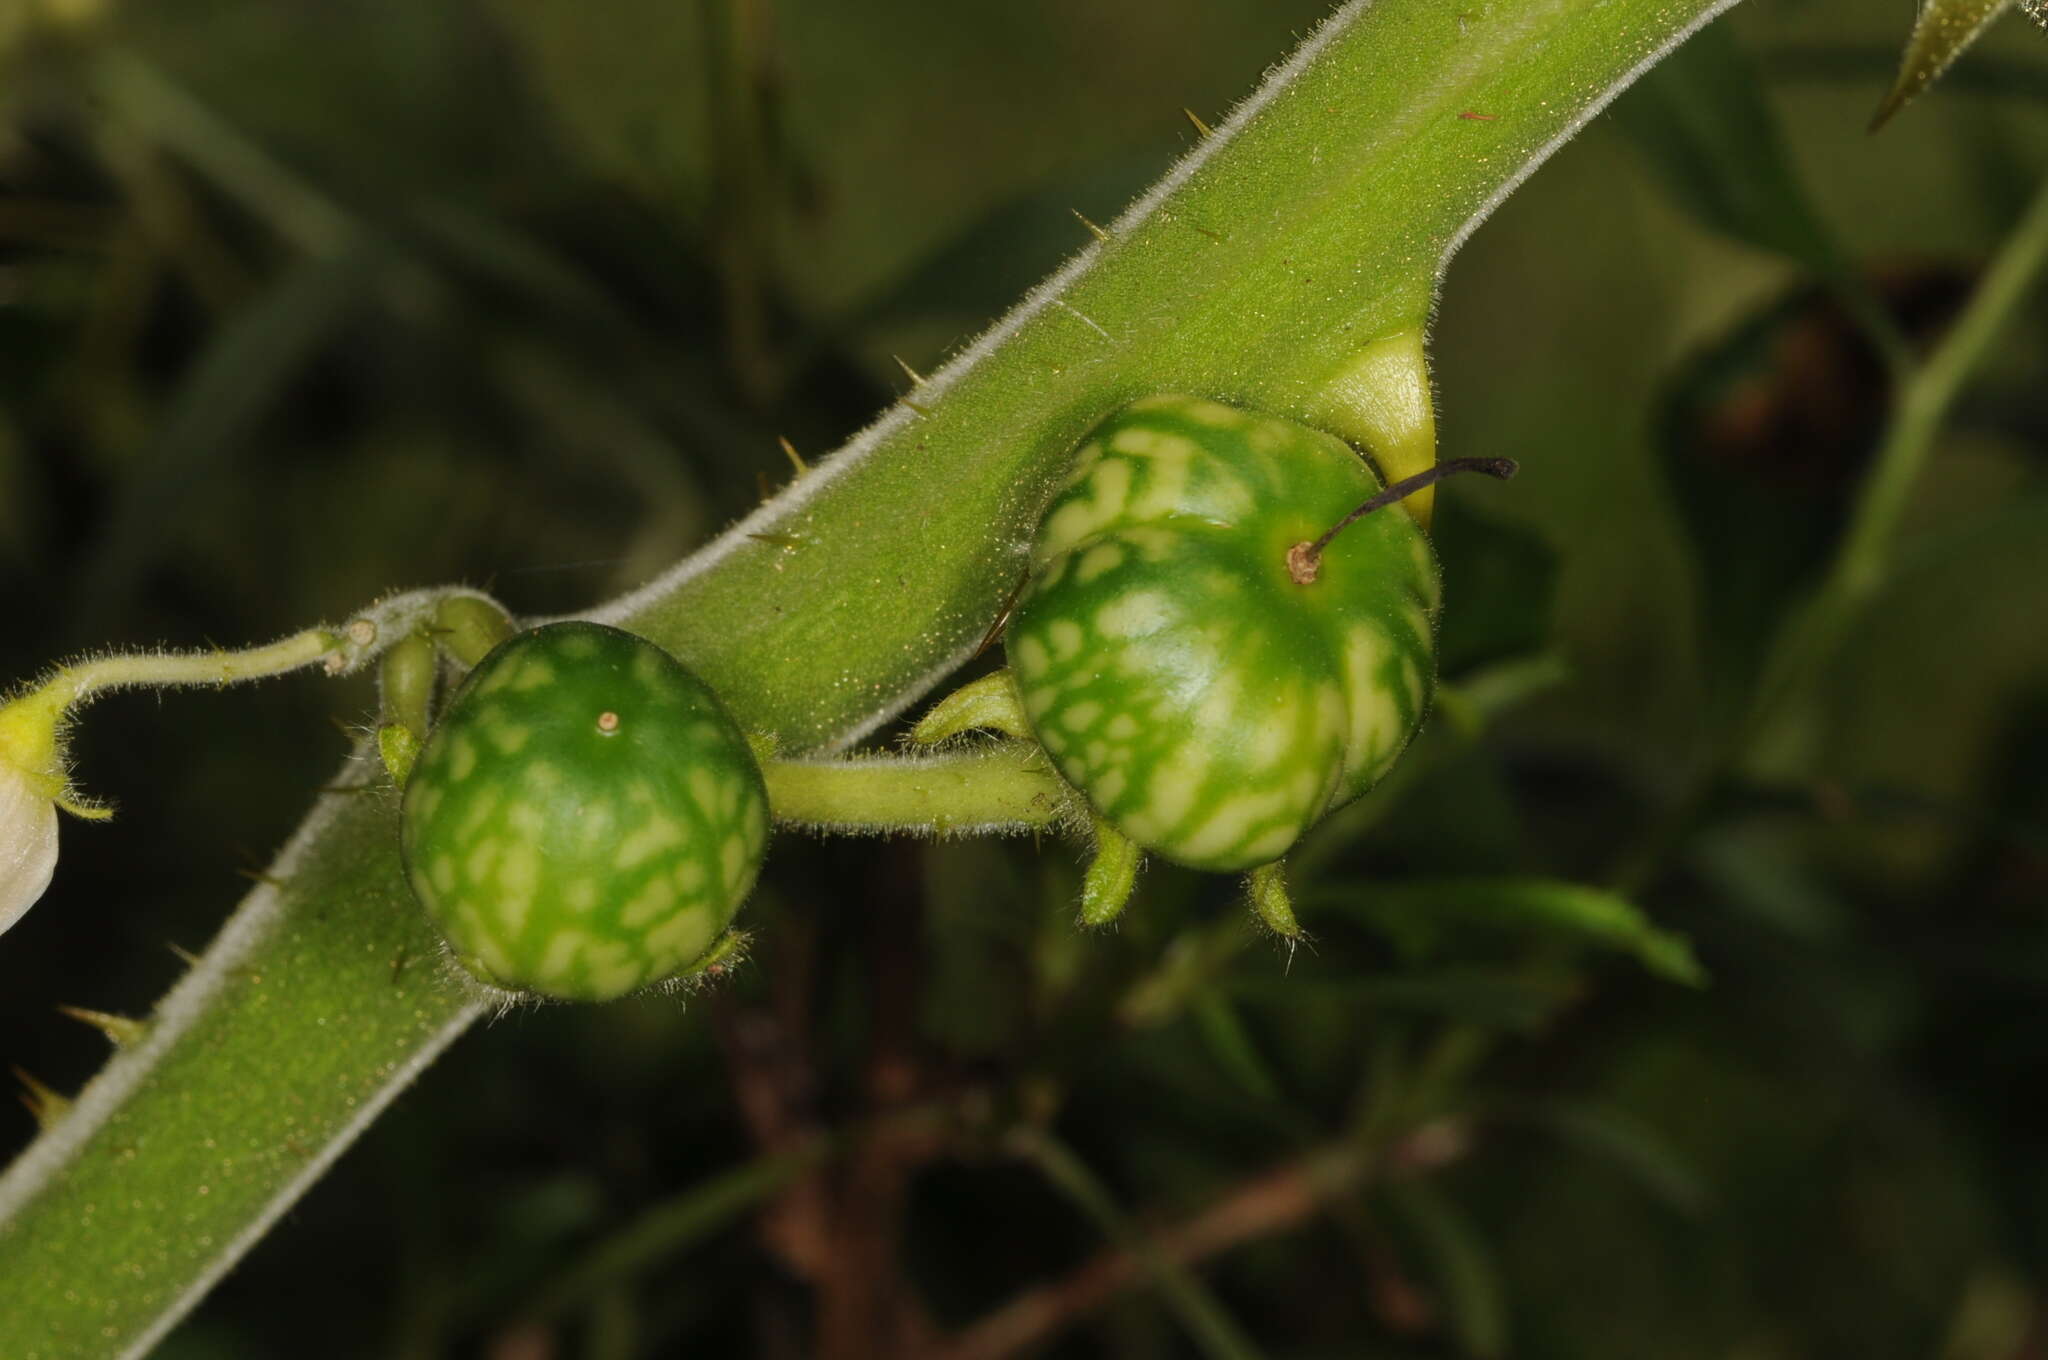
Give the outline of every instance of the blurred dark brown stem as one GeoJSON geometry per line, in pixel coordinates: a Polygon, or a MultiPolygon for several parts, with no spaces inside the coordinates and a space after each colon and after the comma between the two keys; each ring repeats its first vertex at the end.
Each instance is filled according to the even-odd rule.
{"type": "MultiPolygon", "coordinates": [[[[906,1191],[916,1170],[947,1146],[943,1126],[926,1119],[888,1119],[922,1099],[927,1085],[917,1050],[917,999],[920,994],[920,850],[913,842],[894,842],[880,852],[882,863],[866,880],[864,974],[871,979],[870,1041],[856,1123],[866,1126],[844,1158],[796,1181],[763,1211],[758,1229],[765,1246],[814,1291],[817,1329],[811,1353],[824,1360],[912,1354],[929,1348],[934,1331],[901,1269],[899,1249],[906,1191]]],[[[795,917],[785,938],[790,956],[778,961],[772,1010],[722,1014],[719,1029],[739,1105],[762,1152],[778,1152],[827,1131],[817,1108],[810,997],[815,993],[819,942],[802,917],[795,917]]]]}
{"type": "MultiPolygon", "coordinates": [[[[884,1125],[862,1141],[846,1162],[839,1185],[832,1274],[820,1283],[818,1354],[822,1360],[862,1360],[866,1356],[911,1354],[933,1331],[900,1268],[900,1243],[905,1195],[914,1170],[939,1152],[941,1144],[926,1125],[884,1125]]],[[[921,846],[899,839],[882,851],[884,865],[869,882],[868,943],[872,1033],[864,1079],[866,1111],[872,1116],[903,1108],[919,1097],[923,1082],[917,1051],[917,1009],[921,988],[921,846]]]]}
{"type": "MultiPolygon", "coordinates": [[[[1247,1182],[1198,1215],[1153,1235],[1152,1248],[1168,1261],[1185,1266],[1197,1263],[1244,1243],[1284,1232],[1309,1219],[1329,1200],[1356,1187],[1366,1177],[1368,1158],[1349,1145],[1335,1145],[1278,1167],[1247,1182]]],[[[1134,1251],[1115,1249],[1105,1251],[1061,1280],[1025,1291],[961,1333],[935,1353],[937,1360],[1000,1360],[1038,1345],[1102,1307],[1124,1291],[1147,1282],[1151,1276],[1143,1259],[1134,1251]]]]}

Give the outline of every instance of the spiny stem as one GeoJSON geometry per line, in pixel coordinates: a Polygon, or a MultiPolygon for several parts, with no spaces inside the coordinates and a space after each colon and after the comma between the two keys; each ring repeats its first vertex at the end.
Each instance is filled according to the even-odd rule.
{"type": "Polygon", "coordinates": [[[1297,584],[1313,584],[1319,573],[1322,553],[1338,534],[1364,516],[1388,505],[1396,503],[1450,475],[1463,472],[1478,472],[1503,480],[1510,478],[1518,471],[1518,463],[1508,458],[1460,458],[1447,460],[1388,486],[1353,510],[1315,540],[1295,544],[1286,555],[1290,574],[1297,584]]]}

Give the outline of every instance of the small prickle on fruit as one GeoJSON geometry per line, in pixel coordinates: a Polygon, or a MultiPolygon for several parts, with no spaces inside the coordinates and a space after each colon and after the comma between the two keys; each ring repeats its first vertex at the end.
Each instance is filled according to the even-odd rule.
{"type": "Polygon", "coordinates": [[[604,1001],[685,973],[717,944],[755,881],[769,829],[769,800],[745,737],[708,686],[657,646],[623,630],[575,621],[522,632],[488,653],[454,694],[419,754],[403,794],[402,847],[411,888],[464,967],[481,981],[510,991],[568,1000],[604,1001]]]}

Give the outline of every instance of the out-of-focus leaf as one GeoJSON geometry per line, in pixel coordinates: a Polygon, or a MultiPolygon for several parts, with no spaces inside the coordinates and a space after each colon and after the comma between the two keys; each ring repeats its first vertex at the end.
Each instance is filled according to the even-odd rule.
{"type": "Polygon", "coordinates": [[[1440,716],[1468,740],[1477,737],[1493,717],[1567,682],[1571,676],[1570,666],[1560,654],[1547,650],[1506,659],[1439,685],[1435,705],[1440,716]]]}
{"type": "Polygon", "coordinates": [[[1655,975],[1691,986],[1703,985],[1707,978],[1684,937],[1655,927],[1635,905],[1613,893],[1581,884],[1533,877],[1445,878],[1353,887],[1316,894],[1316,907],[1361,918],[1418,955],[1434,951],[1448,932],[1460,928],[1493,927],[1596,944],[1630,954],[1655,975]]]}
{"type": "MultiPolygon", "coordinates": [[[[1863,85],[1892,76],[1899,56],[1892,44],[1843,41],[1778,44],[1759,56],[1772,80],[1792,84],[1811,82],[1863,85]]],[[[1970,62],[1944,73],[1944,95],[1967,94],[1991,98],[2048,99],[2048,60],[2016,59],[2009,54],[1973,53],[1970,62]]]]}
{"type": "Polygon", "coordinates": [[[434,201],[419,206],[413,213],[411,225],[417,229],[423,246],[453,269],[466,270],[530,298],[555,314],[580,322],[622,327],[630,324],[615,300],[598,289],[587,275],[544,243],[513,224],[473,211],[456,201],[434,201]]]}
{"type": "Polygon", "coordinates": [[[1688,847],[1687,867],[1715,891],[1721,903],[1756,919],[1788,937],[1821,947],[1847,940],[1855,920],[1831,885],[1785,836],[1767,825],[1751,823],[1722,826],[1695,837],[1688,847]]]}
{"type": "Polygon", "coordinates": [[[1938,1354],[1939,1360],[1997,1360],[2025,1353],[2038,1321],[2035,1293],[2025,1276],[2002,1262],[1981,1267],[1969,1282],[1957,1306],[1938,1354]]]}
{"type": "MultiPolygon", "coordinates": [[[[1893,84],[1880,103],[1870,126],[1875,131],[1928,87],[1998,17],[2011,6],[2011,0],[1923,0],[1907,43],[1893,84]]],[[[2039,18],[2038,2],[2028,10],[2039,18]]]]}
{"type": "MultiPolygon", "coordinates": [[[[1991,896],[2039,919],[2026,905],[2048,899],[2048,684],[2020,699],[1994,742],[1999,754],[1983,805],[1989,812],[1976,820],[1979,839],[1973,856],[1980,867],[1975,871],[1990,887],[1991,896]]],[[[2048,968],[2048,953],[2033,956],[2044,968],[2048,968]]]]}
{"type": "Polygon", "coordinates": [[[1256,1042],[1233,1007],[1225,1000],[1212,994],[1202,998],[1194,1008],[1194,1016],[1205,1045],[1217,1064],[1254,1100],[1269,1103],[1279,1101],[1282,1097],[1272,1070],[1260,1053],[1256,1042]]]}
{"type": "Polygon", "coordinates": [[[1700,1170],[1689,1162],[1681,1152],[1644,1123],[1620,1111],[1569,1102],[1549,1102],[1529,1110],[1509,1112],[1558,1137],[1562,1141],[1623,1172],[1661,1202],[1689,1218],[1699,1216],[1708,1206],[1711,1192],[1700,1170]]]}
{"type": "Polygon", "coordinates": [[[1781,125],[1765,99],[1759,71],[1724,23],[1710,28],[1643,81],[1623,120],[1680,203],[1709,228],[1797,262],[1826,285],[1850,317],[1894,367],[1904,356],[1904,340],[1885,305],[1806,192],[1781,125]]]}
{"type": "Polygon", "coordinates": [[[1141,1261],[1162,1298],[1203,1354],[1214,1360],[1255,1360],[1261,1353],[1231,1315],[1190,1271],[1163,1253],[1120,1206],[1107,1187],[1075,1152],[1043,1131],[1025,1127],[1009,1139],[1012,1149],[1029,1161],[1112,1241],[1121,1244],[1141,1261]]]}
{"type": "Polygon", "coordinates": [[[565,7],[532,0],[494,0],[483,8],[501,25],[509,48],[561,122],[567,148],[600,173],[641,189],[653,202],[694,211],[706,193],[709,174],[706,127],[711,106],[704,92],[707,28],[703,7],[621,0],[606,7],[603,23],[565,7]]]}
{"type": "Polygon", "coordinates": [[[297,248],[315,257],[332,258],[348,250],[362,232],[360,226],[324,189],[315,185],[146,60],[116,50],[101,57],[94,71],[94,89],[118,120],[176,153],[297,248]]]}
{"type": "MultiPolygon", "coordinates": [[[[1702,655],[1715,719],[1726,722],[1744,709],[1769,640],[1776,636],[1782,616],[1827,562],[1890,408],[1891,386],[1883,358],[1839,302],[1817,286],[1780,298],[1682,365],[1657,407],[1655,434],[1658,453],[1693,556],[1700,595],[1702,655]]],[[[1909,341],[1924,338],[1945,325],[1967,294],[1971,276],[1955,267],[1921,266],[1877,274],[1869,287],[1909,341]]]]}
{"type": "Polygon", "coordinates": [[[571,1266],[532,1291],[524,1301],[524,1312],[531,1317],[547,1317],[588,1299],[608,1287],[632,1281],[663,1260],[723,1228],[822,1160],[833,1149],[830,1140],[819,1138],[800,1144],[788,1151],[756,1159],[722,1171],[653,1206],[621,1230],[597,1244],[571,1266]]]}
{"type": "Polygon", "coordinates": [[[1447,674],[1458,675],[1470,668],[1536,652],[1548,639],[1557,572],[1557,553],[1534,530],[1472,511],[1465,499],[1454,495],[1440,498],[1431,534],[1445,567],[1447,597],[1455,599],[1458,607],[1445,611],[1438,639],[1439,667],[1447,674]]]}
{"type": "Polygon", "coordinates": [[[1029,1015],[1028,974],[1019,964],[1029,947],[1030,918],[1025,885],[1016,879],[1016,861],[987,842],[962,841],[935,845],[924,855],[926,906],[921,948],[926,975],[921,1000],[921,1024],[929,1042],[941,1050],[971,1058],[989,1058],[1015,1042],[1029,1015]]]}
{"type": "Polygon", "coordinates": [[[937,357],[946,346],[979,332],[1023,288],[1051,271],[1090,239],[1076,213],[1107,222],[1156,176],[1161,153],[1155,147],[1083,169],[993,207],[920,259],[912,269],[841,323],[844,330],[860,338],[862,351],[892,381],[902,376],[888,355],[898,353],[920,364],[937,357]]]}
{"type": "MultiPolygon", "coordinates": [[[[1854,679],[1822,716],[1821,769],[1848,786],[1904,790],[1953,806],[1976,805],[2005,751],[2016,706],[2041,693],[2048,669],[2048,542],[2048,496],[2018,494],[1993,511],[1957,520],[1946,532],[1928,534],[1901,555],[1891,583],[1845,646],[1836,674],[1854,679]]],[[[1854,854],[1867,873],[1894,882],[1937,868],[1969,833],[1960,821],[1926,818],[1893,820],[1857,829],[1854,854]]]]}
{"type": "MultiPolygon", "coordinates": [[[[487,7],[558,118],[572,153],[697,230],[728,210],[713,184],[721,139],[733,137],[712,97],[713,13],[746,10],[766,32],[751,41],[782,152],[769,239],[759,243],[782,300],[803,316],[834,319],[862,307],[993,207],[1086,166],[1151,154],[1154,174],[1196,135],[1179,109],[1220,107],[1256,73],[1260,58],[1330,9],[1322,0],[1281,0],[1202,6],[932,6],[925,0],[872,0],[868,4],[678,5],[661,0],[611,0],[602,24],[549,0],[491,0],[487,7]],[[1061,13],[1083,16],[1087,41],[1063,40],[1061,13]],[[1047,98],[1047,79],[1057,79],[1061,98],[1047,98]]],[[[1062,218],[1046,220],[1064,254],[1088,238],[1066,209],[1113,214],[1122,202],[1060,204],[1062,218]]]]}
{"type": "Polygon", "coordinates": [[[1435,1289],[1463,1354],[1483,1360],[1506,1354],[1508,1338],[1507,1318],[1499,1272],[1490,1249],[1470,1220],[1430,1183],[1420,1180],[1400,1180],[1386,1187],[1383,1201],[1398,1213],[1435,1289]]]}
{"type": "Polygon", "coordinates": [[[331,256],[306,258],[282,276],[272,289],[216,336],[197,360],[174,400],[153,447],[124,487],[79,586],[83,612],[89,616],[119,599],[180,524],[177,508],[188,497],[206,494],[255,423],[271,409],[319,349],[366,303],[366,286],[389,257],[376,243],[364,242],[331,256]]]}
{"type": "Polygon", "coordinates": [[[1643,79],[1617,109],[1620,122],[1680,204],[1707,227],[1751,245],[1801,262],[1816,273],[1831,276],[1842,273],[1841,252],[1802,188],[1779,124],[1763,97],[1760,76],[1724,22],[1709,27],[1643,79]]]}
{"type": "Polygon", "coordinates": [[[601,1224],[605,1201],[601,1186],[581,1172],[553,1176],[525,1188],[494,1208],[487,1232],[479,1232],[479,1251],[468,1261],[446,1263],[452,1268],[447,1285],[453,1311],[483,1315],[511,1312],[531,1298],[535,1279],[559,1272],[561,1261],[576,1255],[590,1229],[601,1224]]]}
{"type": "Polygon", "coordinates": [[[1246,998],[1296,1006],[1332,1002],[1440,1015],[1473,1023],[1526,1031],[1541,1025],[1578,994],[1578,989],[1565,978],[1522,975],[1465,967],[1418,975],[1314,978],[1300,976],[1235,980],[1225,984],[1227,992],[1246,998]]]}
{"type": "MultiPolygon", "coordinates": [[[[1210,986],[1255,937],[1245,914],[1231,913],[1208,924],[1177,932],[1170,942],[1155,953],[1151,967],[1131,984],[1117,1005],[1118,1019],[1135,1029],[1171,1022],[1210,986]]],[[[1074,934],[1064,918],[1059,924],[1067,936],[1074,934]]]]}

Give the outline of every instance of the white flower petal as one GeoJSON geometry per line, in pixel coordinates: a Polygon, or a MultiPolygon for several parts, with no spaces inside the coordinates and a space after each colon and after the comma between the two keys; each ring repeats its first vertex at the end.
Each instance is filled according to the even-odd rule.
{"type": "Polygon", "coordinates": [[[51,880],[57,857],[58,821],[55,803],[32,787],[24,772],[0,759],[0,934],[4,932],[41,897],[51,880]]]}

